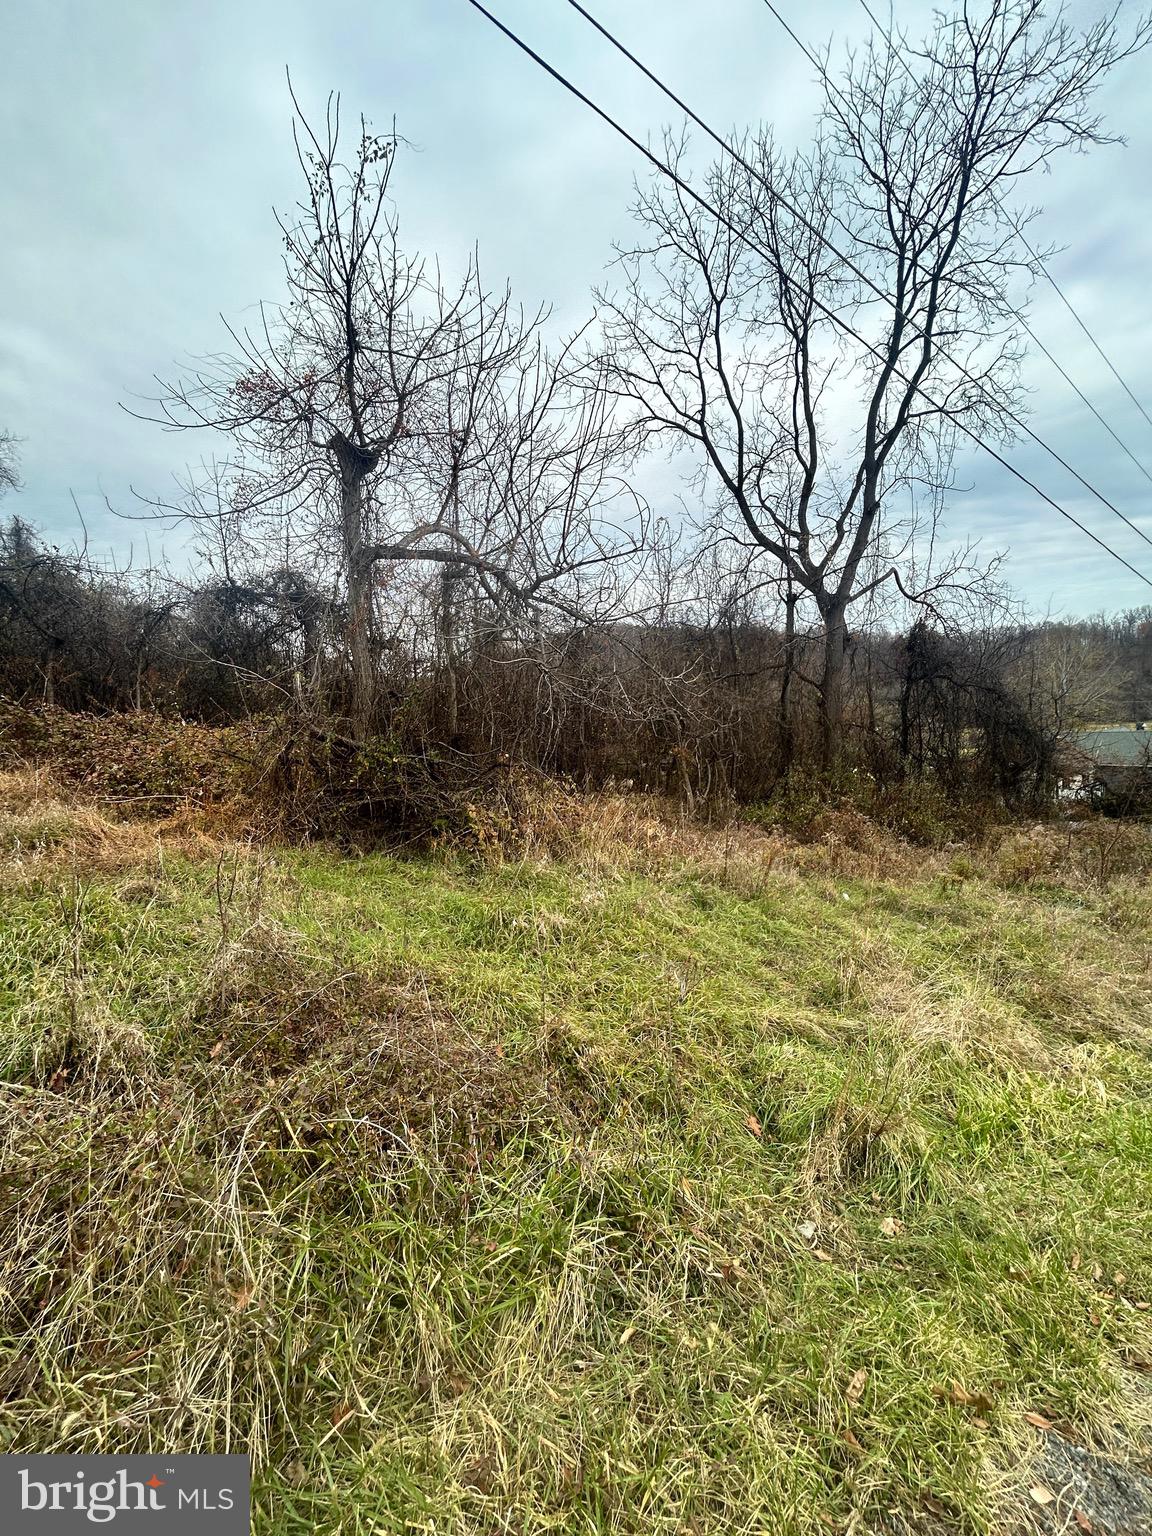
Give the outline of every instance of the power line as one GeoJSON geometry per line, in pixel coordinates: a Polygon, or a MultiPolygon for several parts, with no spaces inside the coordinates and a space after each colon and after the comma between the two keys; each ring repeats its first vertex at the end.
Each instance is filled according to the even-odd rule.
{"type": "MultiPolygon", "coordinates": [[[[1137,456],[1034,331],[1027,319],[1019,310],[1009,306],[1009,311],[1038,348],[1145,478],[1152,484],[1152,473],[1137,456]]],[[[1111,368],[1111,363],[1067,299],[1016,221],[993,191],[993,200],[1028,253],[1063,300],[1111,368]]],[[[803,41],[785,20],[771,0],[765,0],[765,4],[780,25],[810,61],[827,89],[845,102],[843,94],[829,76],[826,65],[803,41]]],[[[907,75],[915,82],[915,76],[900,50],[896,46],[891,33],[882,27],[865,0],[859,1],[872,23],[885,39],[907,75]]],[[[1121,513],[1116,513],[1151,546],[1152,540],[1139,527],[1121,513]]],[[[1144,410],[1129,390],[1129,394],[1139,409],[1144,410]]]]}
{"type": "MultiPolygon", "coordinates": [[[[655,168],[764,259],[771,262],[770,255],[726,217],[682,177],[488,9],[480,0],[466,1],[546,73],[610,127],[655,168]]],[[[999,463],[1146,585],[1152,588],[1152,580],[1113,549],[994,449],[962,420],[896,369],[897,374],[937,411],[999,463]]],[[[883,362],[884,356],[840,316],[812,294],[812,303],[834,324],[883,362]]],[[[653,78],[643,65],[638,66],[653,78]]]]}
{"type": "MultiPolygon", "coordinates": [[[[779,203],[897,314],[901,314],[896,301],[840,250],[774,187],[770,187],[761,175],[723,136],[719,134],[584,7],[579,0],[567,0],[575,10],[671,100],[739,165],[762,184],[779,203]]],[[[1091,494],[1152,548],[1152,538],[1071,465],[1018,415],[1005,405],[1003,411],[1017,428],[1048,453],[1091,494]]],[[[937,341],[936,350],[959,371],[962,377],[977,387],[986,398],[991,399],[983,385],[937,341]]],[[[769,8],[818,69],[819,64],[783,20],[769,0],[764,0],[769,8]]],[[[927,333],[908,316],[904,316],[910,326],[925,340],[927,333]]]]}
{"type": "Polygon", "coordinates": [[[1026,318],[1017,311],[1013,311],[1014,315],[1033,342],[1136,467],[1151,484],[1152,474],[1114,429],[1106,418],[1076,383],[1031,327],[1026,318]]]}
{"type": "MultiPolygon", "coordinates": [[[[1007,212],[997,198],[993,195],[998,206],[1011,223],[1014,231],[1028,253],[1036,263],[1049,283],[1066,308],[1107,366],[1115,378],[1148,425],[1152,428],[1152,418],[1148,412],[1121,375],[1088,326],[1066,295],[1063,290],[1042,259],[1027,239],[1023,231],[1007,212]]],[[[868,4],[866,0],[860,0],[861,5],[871,21],[888,41],[890,46],[894,46],[890,32],[881,26],[868,4]]],[[[1135,458],[1119,438],[1116,439],[1129,455],[1139,466],[1148,478],[1152,479],[1152,477],[1135,458]]],[[[905,70],[911,77],[912,73],[900,50],[894,48],[905,70]]],[[[1061,368],[1046,350],[1042,348],[1056,367],[1061,368]]],[[[1022,317],[1018,316],[1023,322],[1027,330],[1027,326],[1022,317]]],[[[1030,329],[1029,333],[1036,340],[1030,329]]],[[[1096,415],[1095,408],[1090,406],[1096,415]]],[[[1085,404],[1090,404],[1086,399],[1085,404]]],[[[1080,394],[1078,388],[1076,393],[1080,394]]],[[[1065,378],[1069,377],[1064,373],[1065,378]]],[[[1059,370],[1063,373],[1063,369],[1059,370]]]]}

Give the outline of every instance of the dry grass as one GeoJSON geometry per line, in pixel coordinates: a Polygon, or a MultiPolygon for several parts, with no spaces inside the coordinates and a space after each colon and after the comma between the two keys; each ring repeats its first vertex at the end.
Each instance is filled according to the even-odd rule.
{"type": "Polygon", "coordinates": [[[1142,881],[1152,874],[1152,826],[1099,818],[983,828],[975,838],[934,848],[914,845],[852,807],[825,807],[806,822],[802,837],[745,819],[736,808],[722,814],[689,815],[678,803],[652,795],[597,793],[581,795],[535,778],[523,787],[520,824],[514,829],[489,826],[479,838],[481,851],[491,860],[552,858],[588,869],[654,871],[690,866],[754,895],[772,875],[841,876],[869,881],[939,878],[955,885],[976,876],[1006,887],[1057,885],[1072,889],[1100,889],[1125,880],[1142,881]]]}
{"type": "Polygon", "coordinates": [[[107,870],[135,868],[153,860],[163,851],[188,858],[203,858],[218,854],[224,845],[228,817],[186,804],[154,820],[140,820],[94,796],[87,796],[59,783],[47,770],[27,768],[0,772],[0,857],[6,878],[36,877],[52,868],[107,870]]]}

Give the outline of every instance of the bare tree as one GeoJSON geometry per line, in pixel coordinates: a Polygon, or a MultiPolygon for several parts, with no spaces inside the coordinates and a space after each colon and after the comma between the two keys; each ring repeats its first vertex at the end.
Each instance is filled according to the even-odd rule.
{"type": "Polygon", "coordinates": [[[0,495],[7,491],[18,489],[20,484],[18,470],[18,440],[8,431],[0,430],[0,495]]]}
{"type": "Polygon", "coordinates": [[[1034,710],[1047,720],[1061,745],[1066,745],[1085,724],[1099,717],[1101,705],[1116,674],[1116,657],[1084,626],[1048,622],[1038,626],[1030,633],[1026,663],[1034,710]]]}
{"type": "MultiPolygon", "coordinates": [[[[230,331],[234,350],[206,361],[193,379],[163,385],[160,416],[171,427],[209,427],[230,435],[236,450],[209,502],[215,532],[234,541],[294,546],[284,563],[331,561],[342,569],[352,718],[362,730],[372,717],[376,693],[376,622],[381,562],[419,561],[441,572],[439,646],[454,688],[457,592],[465,576],[501,621],[531,622],[546,607],[566,617],[609,610],[614,592],[609,568],[637,552],[640,541],[620,528],[640,506],[613,470],[617,443],[605,381],[578,367],[574,340],[551,353],[543,341],[544,312],[526,316],[508,294],[486,290],[475,259],[451,288],[437,265],[403,252],[389,186],[401,141],[371,133],[363,121],[352,154],[343,158],[339,98],[331,98],[319,132],[297,111],[294,140],[307,191],[291,218],[280,218],[288,296],[286,304],[262,308],[259,330],[230,331]]],[[[198,516],[204,502],[195,498],[157,510],[198,516]]]]}
{"type": "MultiPolygon", "coordinates": [[[[689,445],[722,529],[767,560],[782,586],[816,610],[823,638],[819,688],[826,762],[843,749],[850,607],[877,593],[920,607],[975,576],[969,554],[938,557],[934,530],[951,477],[958,432],[1008,435],[1021,401],[1017,378],[1020,346],[1009,296],[1013,275],[1031,265],[1018,240],[1021,220],[1005,213],[1000,200],[1059,151],[1106,141],[1090,99],[1104,73],[1151,35],[1147,20],[1124,42],[1113,12],[1080,35],[1039,0],[991,0],[936,17],[927,40],[913,50],[902,37],[875,36],[837,82],[825,68],[826,98],[816,150],[785,162],[764,130],[747,137],[711,168],[703,205],[679,185],[658,180],[639,192],[634,210],[645,231],[639,244],[622,253],[623,290],[608,300],[617,389],[634,407],[635,444],[689,445]]],[[[667,138],[673,170],[686,165],[686,140],[667,138]]]]}

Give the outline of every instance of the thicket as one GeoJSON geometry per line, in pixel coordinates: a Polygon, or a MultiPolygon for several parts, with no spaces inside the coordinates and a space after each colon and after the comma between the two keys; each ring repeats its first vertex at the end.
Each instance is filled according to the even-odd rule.
{"type": "Polygon", "coordinates": [[[50,760],[65,778],[98,784],[102,794],[162,810],[169,799],[216,799],[258,790],[285,826],[316,836],[351,830],[418,840],[466,825],[476,803],[513,818],[516,772],[540,772],[587,788],[613,786],[674,796],[689,806],[762,805],[764,814],[800,828],[830,802],[848,806],[931,842],[959,834],[978,816],[1036,812],[1050,805],[1061,742],[1129,652],[1143,661],[1150,648],[1146,614],[1116,620],[1108,644],[1098,624],[951,630],[919,622],[903,635],[880,631],[852,636],[848,719],[842,756],[833,772],[822,767],[816,691],[807,683],[810,640],[783,634],[729,587],[698,606],[690,619],[491,634],[478,622],[458,625],[451,679],[434,643],[441,574],[413,578],[394,615],[394,636],[377,651],[381,700],[369,731],[351,730],[341,604],[303,572],[274,570],[200,584],[102,571],[83,558],[48,546],[15,518],[0,530],[0,748],[9,762],[50,760]]]}

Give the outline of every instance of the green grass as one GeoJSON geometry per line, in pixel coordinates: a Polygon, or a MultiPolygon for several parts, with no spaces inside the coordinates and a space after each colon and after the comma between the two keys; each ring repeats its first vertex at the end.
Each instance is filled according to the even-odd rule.
{"type": "Polygon", "coordinates": [[[994,1530],[1003,1484],[1035,1438],[1024,1412],[1068,1421],[1088,1437],[1139,1431],[1147,1415],[1131,1363],[1148,1360],[1152,1140],[1147,891],[1134,886],[1005,890],[987,879],[777,872],[726,878],[719,866],[592,860],[488,867],[449,858],[409,861],[320,851],[229,851],[217,861],[141,853],[129,861],[26,859],[8,872],[0,921],[0,1059],[3,1063],[3,1229],[0,1233],[0,1435],[6,1450],[252,1450],[258,1533],[794,1533],[898,1530],[925,1508],[948,1511],[956,1531],[994,1530]]]}

